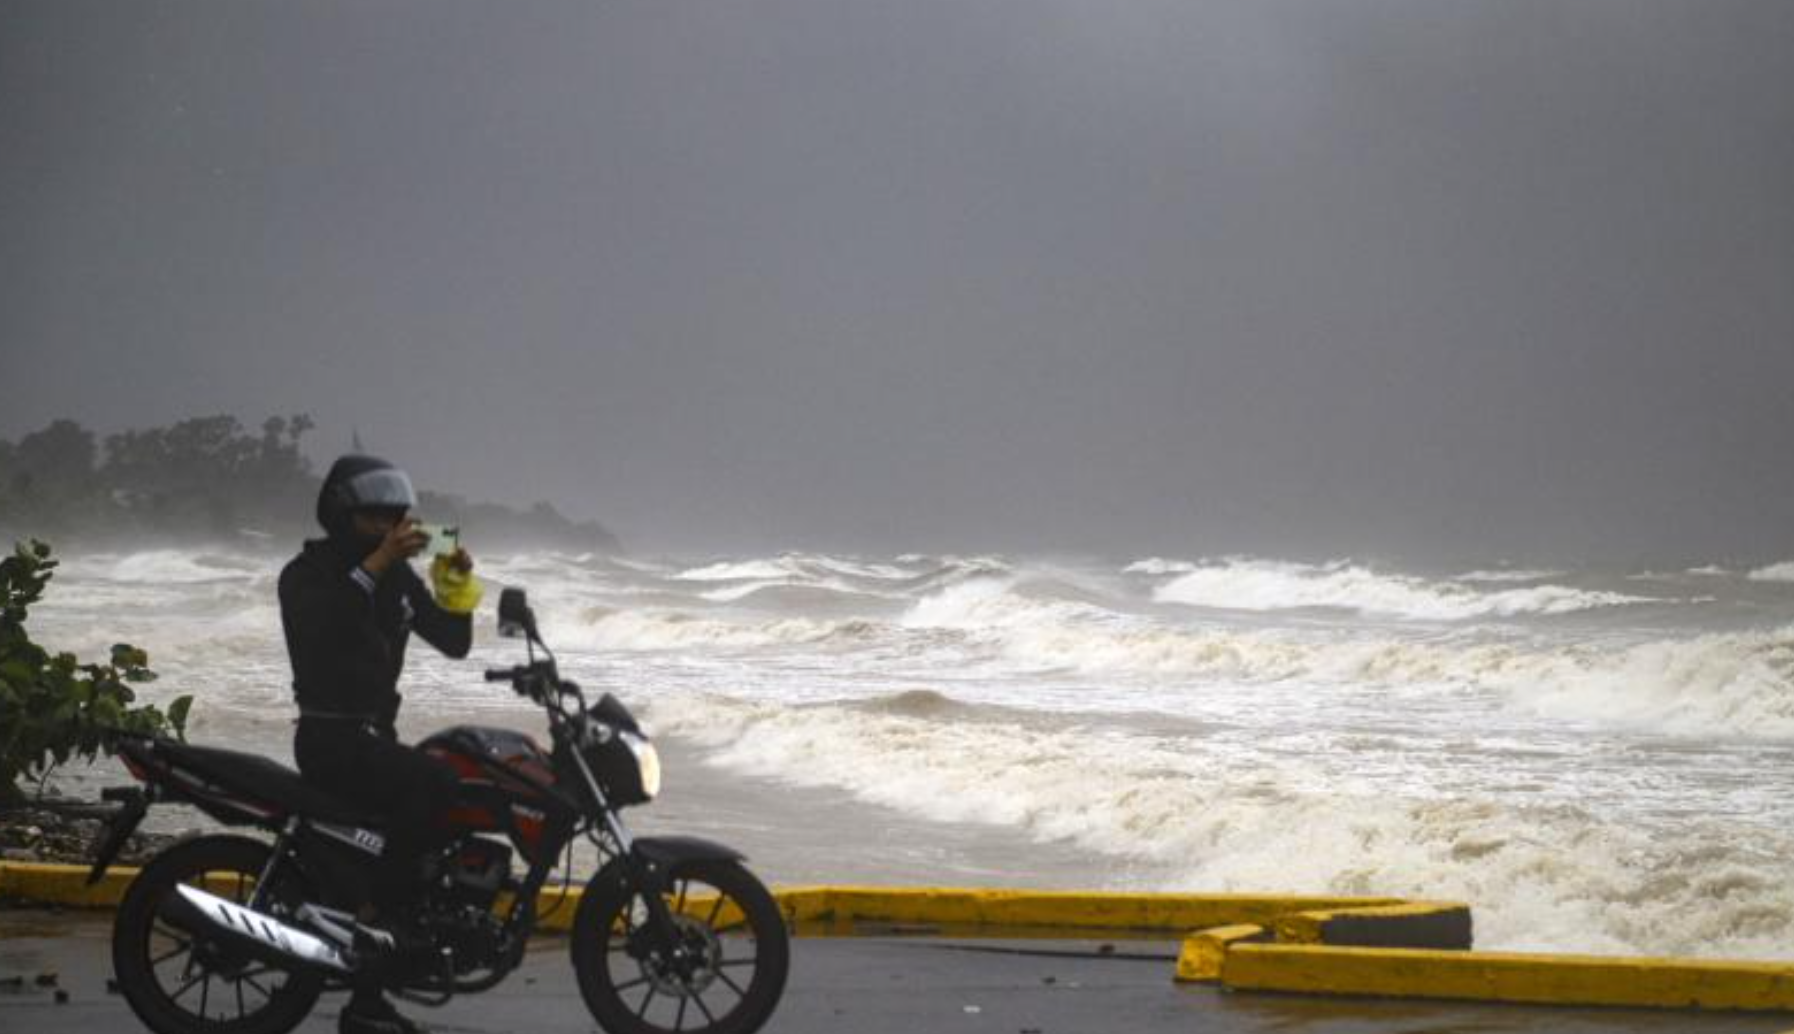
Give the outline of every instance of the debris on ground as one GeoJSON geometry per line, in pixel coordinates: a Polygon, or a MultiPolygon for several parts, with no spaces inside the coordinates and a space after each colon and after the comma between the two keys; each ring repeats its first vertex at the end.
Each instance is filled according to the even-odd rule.
{"type": "MultiPolygon", "coordinates": [[[[0,861],[86,864],[91,862],[98,844],[105,836],[106,824],[99,807],[82,802],[51,802],[0,809],[0,861]]],[[[174,835],[147,833],[140,830],[128,838],[117,859],[120,865],[141,865],[178,838],[174,835]]]]}

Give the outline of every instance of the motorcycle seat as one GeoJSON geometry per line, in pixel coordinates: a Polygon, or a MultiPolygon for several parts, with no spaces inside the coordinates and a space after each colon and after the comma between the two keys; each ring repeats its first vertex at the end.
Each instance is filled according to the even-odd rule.
{"type": "Polygon", "coordinates": [[[262,755],[163,741],[156,746],[176,770],[185,769],[209,782],[239,793],[289,814],[299,814],[324,821],[376,828],[385,825],[384,817],[378,812],[346,802],[306,781],[297,771],[262,755]]]}

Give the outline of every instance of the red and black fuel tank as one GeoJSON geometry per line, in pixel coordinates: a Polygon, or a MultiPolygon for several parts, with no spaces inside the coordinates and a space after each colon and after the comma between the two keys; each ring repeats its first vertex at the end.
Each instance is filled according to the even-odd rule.
{"type": "Polygon", "coordinates": [[[456,828],[475,832],[507,832],[531,861],[544,846],[543,836],[550,821],[569,818],[565,801],[555,789],[556,780],[549,756],[528,734],[496,727],[456,726],[431,735],[419,744],[419,749],[453,767],[461,779],[460,796],[448,812],[445,820],[456,828]]]}

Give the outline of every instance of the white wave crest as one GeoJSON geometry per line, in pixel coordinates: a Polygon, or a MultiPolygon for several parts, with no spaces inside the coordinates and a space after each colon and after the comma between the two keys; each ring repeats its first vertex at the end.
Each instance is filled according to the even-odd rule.
{"type": "Polygon", "coordinates": [[[1495,691],[1528,710],[1558,718],[1679,735],[1729,734],[1754,738],[1794,738],[1794,627],[1758,632],[1675,637],[1629,644],[1492,639],[1479,635],[1403,637],[1388,634],[1182,626],[1131,618],[1083,603],[1032,599],[1015,594],[1006,580],[984,579],[955,586],[917,602],[900,622],[907,629],[953,629],[1018,666],[1093,675],[1139,674],[1217,679],[1249,684],[1296,680],[1329,685],[1456,688],[1495,691]]]}
{"type": "Polygon", "coordinates": [[[1747,578],[1752,581],[1763,582],[1794,582],[1794,561],[1787,561],[1758,568],[1749,572],[1747,578]]]}
{"type": "Polygon", "coordinates": [[[672,577],[684,581],[756,581],[792,584],[829,580],[835,576],[878,581],[890,581],[912,578],[916,573],[891,565],[828,555],[790,553],[773,558],[718,562],[682,571],[672,577]]]}
{"type": "Polygon", "coordinates": [[[1498,568],[1496,569],[1480,569],[1466,572],[1457,576],[1457,581],[1491,583],[1521,583],[1541,581],[1561,577],[1568,572],[1551,569],[1498,568]]]}
{"type": "Polygon", "coordinates": [[[1156,576],[1185,573],[1196,569],[1197,565],[1187,561],[1173,560],[1157,557],[1152,557],[1133,562],[1124,568],[1124,572],[1156,576]]]}
{"type": "Polygon", "coordinates": [[[687,581],[722,581],[784,578],[792,573],[792,566],[781,560],[751,560],[734,562],[719,562],[683,571],[672,577],[687,581]]]}
{"type": "Polygon", "coordinates": [[[869,623],[854,620],[836,621],[796,618],[751,622],[738,622],[701,617],[678,611],[654,610],[619,610],[593,606],[574,619],[549,620],[550,640],[571,648],[637,651],[689,650],[694,648],[745,649],[822,643],[837,638],[850,640],[865,633],[869,623]]]}
{"type": "Polygon", "coordinates": [[[264,571],[270,564],[264,559],[221,554],[199,553],[184,550],[164,549],[138,552],[115,558],[97,556],[70,564],[72,568],[83,573],[97,575],[111,581],[138,584],[182,584],[233,580],[264,571]]]}
{"type": "Polygon", "coordinates": [[[1583,646],[1526,655],[1525,662],[1509,665],[1488,680],[1526,706],[1553,717],[1688,736],[1722,735],[1758,739],[1794,739],[1794,627],[1765,632],[1716,634],[1643,643],[1615,651],[1583,646]]]}
{"type": "MultiPolygon", "coordinates": [[[[1333,608],[1413,619],[1453,621],[1484,617],[1561,614],[1595,608],[1649,602],[1647,598],[1550,584],[1485,592],[1454,582],[1434,582],[1410,576],[1385,574],[1341,560],[1319,566],[1285,561],[1238,560],[1215,564],[1193,565],[1155,590],[1158,601],[1211,608],[1259,611],[1310,608],[1333,608]]],[[[1160,564],[1167,573],[1175,569],[1160,564]]]]}

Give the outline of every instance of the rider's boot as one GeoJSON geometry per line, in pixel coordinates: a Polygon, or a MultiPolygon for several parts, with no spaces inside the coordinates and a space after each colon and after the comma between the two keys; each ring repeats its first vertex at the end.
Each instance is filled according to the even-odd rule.
{"type": "Polygon", "coordinates": [[[427,1028],[400,1014],[376,987],[364,986],[357,989],[339,1017],[339,1034],[426,1034],[427,1028]]]}

